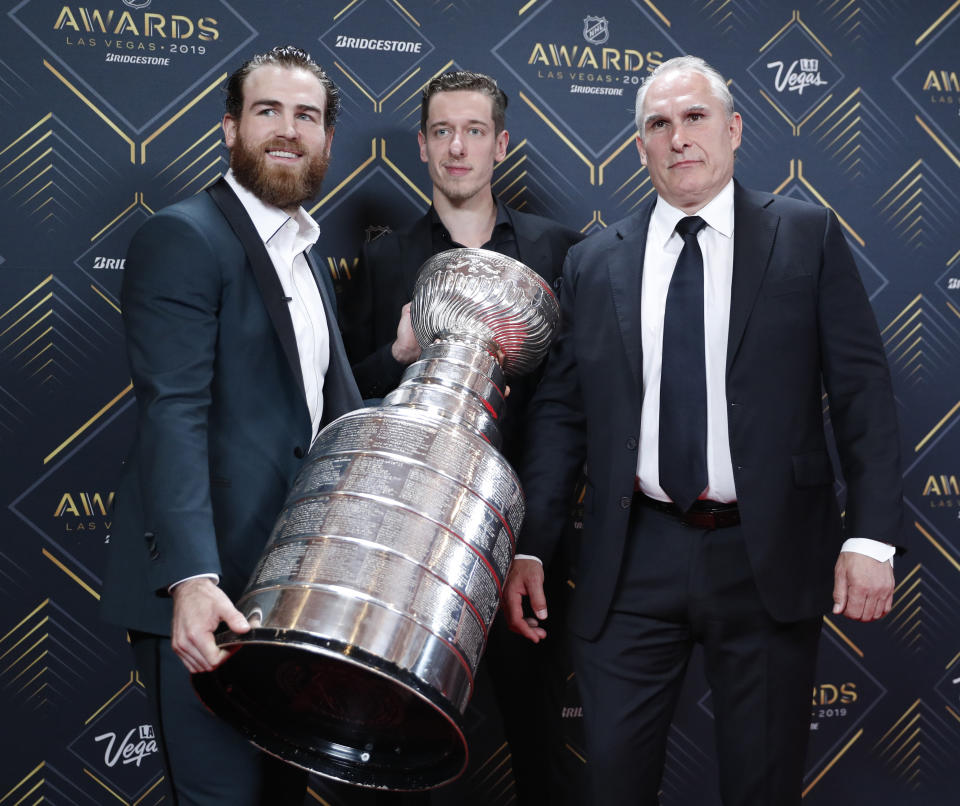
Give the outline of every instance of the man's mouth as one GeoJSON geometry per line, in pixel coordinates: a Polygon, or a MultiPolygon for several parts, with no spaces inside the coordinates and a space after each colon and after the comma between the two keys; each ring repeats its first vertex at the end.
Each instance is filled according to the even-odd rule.
{"type": "Polygon", "coordinates": [[[268,149],[266,153],[271,157],[279,159],[297,159],[302,155],[298,153],[286,150],[272,149],[268,149]]]}
{"type": "Polygon", "coordinates": [[[467,175],[471,170],[470,166],[461,164],[448,164],[443,166],[446,171],[451,175],[457,177],[467,175]]]}

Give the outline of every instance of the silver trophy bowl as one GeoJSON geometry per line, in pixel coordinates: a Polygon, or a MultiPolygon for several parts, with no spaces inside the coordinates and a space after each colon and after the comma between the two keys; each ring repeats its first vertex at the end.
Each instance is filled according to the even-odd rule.
{"type": "Polygon", "coordinates": [[[294,483],[251,580],[236,605],[252,625],[248,634],[218,633],[219,646],[237,651],[215,671],[193,676],[194,687],[209,708],[244,732],[254,744],[286,761],[329,778],[361,786],[397,790],[426,790],[452,781],[467,767],[468,749],[461,720],[473,692],[475,674],[497,609],[524,515],[524,499],[516,474],[499,452],[498,424],[506,394],[506,376],[530,372],[545,355],[560,316],[556,298],[541,277],[518,261],[481,249],[455,249],[435,255],[420,268],[411,306],[413,328],[422,347],[421,358],[407,368],[399,386],[375,408],[360,409],[340,417],[319,433],[294,483]]]}

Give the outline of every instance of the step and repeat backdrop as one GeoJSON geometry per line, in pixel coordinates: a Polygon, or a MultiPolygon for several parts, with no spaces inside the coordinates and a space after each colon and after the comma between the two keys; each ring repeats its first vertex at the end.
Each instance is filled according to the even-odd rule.
{"type": "MultiPolygon", "coordinates": [[[[654,191],[634,149],[633,101],[638,83],[657,63],[683,53],[702,55],[728,77],[745,127],[736,172],[742,184],[829,205],[844,225],[885,340],[899,403],[906,512],[894,610],[883,622],[867,626],[826,618],[816,687],[811,693],[811,739],[804,796],[809,804],[953,804],[960,784],[960,149],[960,2],[951,0],[409,0],[6,0],[0,21],[0,643],[0,804],[151,804],[171,802],[126,636],[98,620],[98,601],[117,473],[132,433],[135,406],[125,360],[119,302],[126,246],[134,230],[155,210],[203,190],[228,168],[220,127],[224,78],[248,55],[288,41],[310,50],[343,90],[344,106],[325,187],[310,209],[323,230],[317,249],[337,282],[347,284],[363,239],[410,222],[427,208],[431,186],[418,154],[419,92],[434,75],[457,67],[492,73],[508,93],[509,151],[494,175],[494,191],[507,203],[591,233],[629,214],[654,191]]],[[[694,662],[671,739],[662,797],[664,806],[717,805],[710,692],[694,662]]],[[[498,714],[482,691],[466,715],[473,739],[471,765],[464,778],[433,796],[440,803],[510,804],[517,798],[498,714]]],[[[585,762],[575,678],[569,678],[563,713],[572,804],[585,762]]],[[[312,782],[310,803],[366,803],[370,796],[312,782]]]]}

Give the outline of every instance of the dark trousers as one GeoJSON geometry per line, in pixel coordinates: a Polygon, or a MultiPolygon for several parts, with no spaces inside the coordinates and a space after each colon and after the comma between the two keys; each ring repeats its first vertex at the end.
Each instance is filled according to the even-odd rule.
{"type": "Polygon", "coordinates": [[[711,687],[722,802],[727,806],[798,806],[800,802],[821,617],[794,623],[778,623],[769,616],[758,597],[740,526],[710,531],[687,526],[670,516],[635,503],[615,600],[603,632],[595,641],[573,638],[573,653],[583,708],[593,803],[608,806],[656,806],[665,757],[667,735],[692,649],[698,642],[703,647],[706,676],[711,687]]]}
{"type": "Polygon", "coordinates": [[[136,662],[152,711],[155,729],[164,758],[164,765],[175,804],[182,806],[302,806],[306,792],[307,773],[258,750],[233,728],[207,710],[193,690],[188,671],[173,651],[169,638],[139,633],[131,633],[136,662]]]}
{"type": "Polygon", "coordinates": [[[580,763],[567,749],[562,716],[566,683],[565,670],[568,665],[565,640],[562,629],[564,608],[561,586],[555,584],[547,594],[552,624],[547,624],[548,638],[536,645],[509,630],[501,612],[495,619],[481,666],[486,665],[510,750],[517,806],[562,806],[582,803],[571,767],[580,763]]]}

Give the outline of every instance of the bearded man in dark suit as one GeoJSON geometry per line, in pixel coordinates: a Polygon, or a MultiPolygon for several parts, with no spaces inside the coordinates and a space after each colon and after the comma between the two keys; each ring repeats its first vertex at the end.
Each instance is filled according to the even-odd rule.
{"type": "Polygon", "coordinates": [[[238,634],[250,628],[234,604],[258,561],[293,480],[319,428],[362,403],[342,345],[331,278],[309,256],[320,230],[301,204],[318,193],[328,164],[339,98],[335,85],[305,51],[287,45],[252,57],[229,78],[223,132],[230,155],[230,172],[206,191],[154,214],[136,233],[128,251],[122,294],[128,353],[138,409],[137,434],[118,492],[102,605],[105,619],[128,628],[142,679],[152,706],[168,779],[178,804],[302,804],[306,788],[306,773],[258,751],[242,735],[207,711],[192,690],[188,673],[208,671],[226,658],[212,637],[221,621],[238,634]]]}
{"type": "Polygon", "coordinates": [[[655,806],[669,727],[692,646],[702,644],[715,717],[721,797],[725,806],[794,806],[800,802],[817,645],[824,612],[869,622],[889,612],[894,584],[892,558],[901,520],[899,442],[889,373],[876,322],[836,216],[822,207],[741,187],[732,177],[743,125],[724,79],[699,58],[686,56],[661,64],[640,87],[636,103],[637,146],[657,193],[638,213],[573,247],[565,263],[561,299],[564,326],[530,410],[529,443],[522,479],[529,507],[515,562],[503,596],[511,627],[534,642],[542,640],[547,609],[540,560],[548,561],[563,529],[563,503],[584,458],[588,476],[578,577],[569,616],[595,804],[655,806]],[[846,493],[845,520],[841,522],[822,416],[822,389],[826,389],[846,493]],[[533,614],[521,610],[527,596],[533,614]]]}

